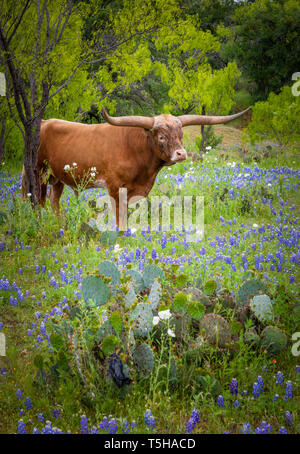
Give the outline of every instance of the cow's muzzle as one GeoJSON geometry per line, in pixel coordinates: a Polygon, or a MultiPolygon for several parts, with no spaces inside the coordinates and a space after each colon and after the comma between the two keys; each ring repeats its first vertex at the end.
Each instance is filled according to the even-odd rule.
{"type": "Polygon", "coordinates": [[[185,149],[183,148],[175,150],[171,159],[171,161],[176,162],[181,162],[187,159],[187,153],[185,149]]]}

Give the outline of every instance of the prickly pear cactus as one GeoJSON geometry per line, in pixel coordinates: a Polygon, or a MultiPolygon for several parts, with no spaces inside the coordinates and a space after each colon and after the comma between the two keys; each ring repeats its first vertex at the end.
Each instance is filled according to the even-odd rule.
{"type": "Polygon", "coordinates": [[[267,289],[266,285],[261,281],[255,279],[252,279],[245,281],[243,285],[238,289],[237,296],[237,303],[239,307],[249,304],[251,299],[253,298],[253,296],[266,293],[267,289]]]}
{"type": "Polygon", "coordinates": [[[266,350],[271,354],[276,355],[280,353],[280,352],[284,350],[287,344],[287,338],[285,334],[278,327],[272,326],[267,326],[263,331],[261,335],[261,347],[266,350]]]}
{"type": "Polygon", "coordinates": [[[115,333],[115,332],[113,328],[109,319],[107,321],[106,319],[102,325],[101,325],[96,334],[96,339],[98,343],[102,342],[105,338],[111,335],[114,335],[115,333]]]}
{"type": "Polygon", "coordinates": [[[113,294],[117,293],[116,292],[116,286],[120,284],[120,272],[115,264],[110,261],[107,260],[100,263],[98,267],[100,274],[101,274],[107,277],[111,278],[109,285],[113,294]]]}
{"type": "Polygon", "coordinates": [[[253,297],[253,298],[250,302],[250,308],[253,313],[258,320],[264,323],[265,322],[272,321],[273,319],[273,307],[271,299],[266,295],[257,295],[253,297]]]}
{"type": "Polygon", "coordinates": [[[137,297],[135,292],[134,287],[132,283],[130,283],[128,291],[126,294],[124,300],[126,310],[127,309],[131,307],[135,301],[137,297]]]}
{"type": "Polygon", "coordinates": [[[228,290],[223,290],[218,294],[219,302],[220,300],[224,308],[230,308],[234,309],[236,305],[235,299],[233,298],[228,290]]]}
{"type": "Polygon", "coordinates": [[[199,323],[199,327],[200,333],[206,339],[208,343],[214,346],[225,347],[226,343],[230,343],[230,328],[227,322],[224,318],[217,314],[211,314],[205,314],[202,318],[199,323]]]}
{"type": "Polygon", "coordinates": [[[255,330],[249,330],[244,333],[244,340],[246,344],[258,347],[260,343],[260,338],[258,334],[257,334],[255,330]]]}
{"type": "Polygon", "coordinates": [[[135,350],[133,353],[133,360],[136,367],[138,371],[141,375],[146,376],[150,375],[154,367],[154,355],[152,350],[149,344],[140,344],[135,350]]]}
{"type": "Polygon", "coordinates": [[[89,299],[95,301],[96,305],[100,306],[106,303],[110,297],[110,290],[108,286],[101,278],[94,276],[88,276],[83,279],[82,284],[82,289],[83,297],[87,306],[89,306],[89,299]]]}
{"type": "Polygon", "coordinates": [[[138,271],[133,269],[132,270],[128,270],[126,273],[126,275],[130,275],[134,288],[135,292],[138,293],[145,289],[145,285],[142,274],[138,271]]]}
{"type": "Polygon", "coordinates": [[[206,295],[202,291],[195,287],[188,287],[181,290],[184,292],[188,295],[191,294],[192,296],[192,300],[195,301],[201,302],[205,307],[205,309],[207,313],[211,313],[213,310],[215,305],[215,301],[211,299],[206,295]]]}
{"type": "Polygon", "coordinates": [[[139,337],[146,338],[150,332],[152,328],[153,315],[151,309],[149,305],[145,303],[139,303],[133,311],[129,320],[133,322],[133,326],[134,336],[139,337]]]}
{"type": "Polygon", "coordinates": [[[152,310],[156,310],[159,304],[161,293],[161,285],[156,281],[154,281],[154,283],[152,285],[149,296],[150,306],[152,310]]]}
{"type": "Polygon", "coordinates": [[[162,270],[159,266],[155,265],[146,265],[143,271],[143,278],[145,285],[148,289],[151,289],[155,279],[164,277],[164,274],[162,270]]]}

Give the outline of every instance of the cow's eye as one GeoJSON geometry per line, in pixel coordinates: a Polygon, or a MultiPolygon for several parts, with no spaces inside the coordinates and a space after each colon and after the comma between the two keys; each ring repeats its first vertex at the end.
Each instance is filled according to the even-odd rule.
{"type": "Polygon", "coordinates": [[[166,140],[167,140],[165,136],[161,135],[159,135],[158,138],[159,141],[162,142],[166,142],[166,140]]]}

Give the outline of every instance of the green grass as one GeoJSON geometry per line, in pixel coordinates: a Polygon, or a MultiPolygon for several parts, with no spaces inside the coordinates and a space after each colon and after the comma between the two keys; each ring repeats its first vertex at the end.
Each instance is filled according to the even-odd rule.
{"type": "MultiPolygon", "coordinates": [[[[38,350],[34,347],[41,322],[34,317],[37,310],[43,315],[58,305],[65,296],[70,306],[78,304],[76,273],[82,266],[82,276],[95,273],[98,264],[109,257],[119,257],[120,253],[115,253],[94,239],[87,241],[80,233],[80,225],[96,215],[87,201],[94,199],[95,193],[77,198],[65,189],[62,206],[68,210],[59,218],[54,216],[47,202],[45,211],[34,212],[28,204],[15,197],[11,213],[7,198],[0,210],[7,212],[8,220],[0,226],[0,242],[5,243],[5,250],[1,251],[0,274],[31,295],[15,307],[8,303],[15,292],[0,291],[0,318],[6,338],[6,357],[0,357],[0,367],[6,367],[7,377],[0,377],[0,433],[16,433],[18,420],[22,417],[26,423],[28,432],[43,425],[36,419],[39,412],[64,431],[80,432],[80,417],[84,412],[89,419],[90,428],[105,416],[112,415],[119,420],[136,421],[135,433],[147,433],[144,417],[145,410],[150,407],[156,423],[155,433],[185,433],[187,422],[193,409],[197,408],[200,414],[200,422],[194,432],[203,433],[223,433],[226,429],[233,433],[240,433],[243,423],[250,423],[253,431],[264,419],[271,424],[275,433],[284,425],[290,433],[299,433],[299,379],[294,370],[300,359],[291,354],[291,335],[300,328],[291,317],[291,304],[297,300],[296,284],[290,284],[290,273],[267,271],[269,292],[275,303],[276,323],[288,336],[288,347],[276,357],[265,354],[263,350],[251,348],[244,343],[242,334],[235,336],[234,348],[218,352],[215,348],[204,345],[196,361],[189,362],[184,353],[188,347],[180,348],[174,340],[171,350],[177,363],[178,385],[166,387],[165,369],[158,370],[160,347],[152,338],[147,339],[155,349],[155,368],[150,379],[141,379],[133,373],[134,383],[130,392],[124,394],[102,376],[107,359],[98,363],[84,340],[84,326],[79,323],[76,329],[82,334],[80,355],[87,383],[83,385],[77,372],[71,347],[66,346],[67,358],[71,366],[67,371],[62,368],[59,379],[54,372],[45,383],[37,379],[37,356],[42,356],[48,372],[59,358],[56,354],[50,353],[45,338],[38,350]],[[284,388],[276,384],[274,376],[278,371],[283,371],[285,380],[292,380],[294,387],[294,399],[284,401],[284,388]],[[233,406],[234,398],[229,392],[232,377],[238,378],[239,390],[248,390],[248,396],[239,395],[240,411],[233,406]],[[208,375],[218,381],[219,387],[217,394],[200,384],[194,377],[208,375]],[[264,376],[265,392],[257,399],[251,398],[253,385],[258,375],[264,376]],[[20,417],[20,409],[24,407],[24,401],[16,398],[17,388],[32,399],[33,408],[20,417]],[[68,277],[76,275],[71,285],[61,285],[59,275],[65,263],[68,277]],[[294,426],[287,426],[284,414],[288,410],[294,414],[294,426]],[[218,394],[224,395],[225,408],[219,408],[215,400],[218,394]],[[60,285],[56,290],[50,282],[49,269],[60,285]],[[62,416],[56,420],[52,414],[52,408],[59,408],[62,416]],[[27,334],[33,321],[38,323],[32,337],[27,334]],[[35,274],[37,266],[46,265],[46,273],[35,274]],[[277,402],[272,401],[276,393],[281,394],[277,402]],[[14,250],[23,241],[24,249],[14,250]],[[278,291],[281,285],[284,289],[284,295],[278,291]],[[45,290],[47,297],[41,297],[45,290]]],[[[172,270],[171,265],[162,265],[167,275],[161,303],[165,308],[172,308],[173,297],[179,290],[174,283],[178,274],[186,274],[190,285],[197,285],[197,280],[219,279],[223,287],[235,292],[247,277],[247,272],[240,265],[241,254],[247,254],[250,272],[264,280],[264,273],[255,268],[255,255],[272,253],[275,257],[279,247],[276,238],[262,241],[262,235],[251,234],[243,236],[253,224],[276,226],[276,217],[261,198],[273,199],[273,207],[278,216],[281,197],[287,204],[284,208],[288,230],[281,236],[286,239],[291,238],[292,225],[287,222],[296,220],[299,197],[297,176],[285,173],[277,175],[269,188],[264,177],[256,184],[236,189],[241,195],[232,198],[228,192],[232,187],[232,172],[240,162],[240,173],[254,172],[253,168],[269,170],[283,165],[293,169],[299,168],[299,157],[292,155],[288,162],[277,154],[258,163],[244,164],[235,148],[225,152],[213,150],[204,156],[202,162],[184,163],[166,169],[161,173],[151,194],[161,195],[160,184],[167,183],[169,197],[179,194],[205,196],[205,237],[201,243],[190,243],[187,248],[183,241],[170,242],[170,232],[165,248],[160,243],[162,233],[153,233],[150,242],[137,232],[135,237],[118,236],[117,243],[123,252],[147,249],[144,260],[151,260],[152,249],[156,249],[157,255],[164,258],[199,257],[199,262],[182,261],[182,269],[172,270]],[[219,237],[228,242],[232,236],[238,237],[240,231],[239,247],[228,247],[225,251],[235,264],[236,272],[229,264],[209,260],[217,253],[212,241],[219,237]],[[220,215],[226,220],[237,220],[233,225],[224,227],[220,215]],[[180,186],[172,182],[180,174],[185,176],[180,186]],[[205,260],[197,251],[205,247],[205,260]],[[243,196],[249,203],[242,202],[243,196]],[[227,165],[236,162],[235,167],[227,165]],[[293,204],[296,210],[289,210],[293,204]]],[[[238,313],[217,303],[214,310],[229,322],[236,319],[238,313]]],[[[297,251],[297,244],[283,247],[283,256],[288,267],[291,255],[297,251]]],[[[59,324],[68,319],[68,310],[63,315],[52,318],[59,324]]],[[[19,177],[20,167],[11,165],[10,171],[14,177],[19,177]]],[[[162,357],[162,363],[167,366],[170,354],[167,350],[162,357]]],[[[297,282],[296,267],[294,273],[297,282]]]]}

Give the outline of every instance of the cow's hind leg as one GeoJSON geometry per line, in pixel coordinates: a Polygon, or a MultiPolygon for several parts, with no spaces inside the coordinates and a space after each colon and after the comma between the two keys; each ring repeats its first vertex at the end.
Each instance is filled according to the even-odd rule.
{"type": "Polygon", "coordinates": [[[58,181],[56,183],[51,185],[50,188],[50,190],[49,197],[52,210],[57,214],[59,214],[59,202],[61,195],[63,191],[64,185],[62,182],[58,181]]]}

